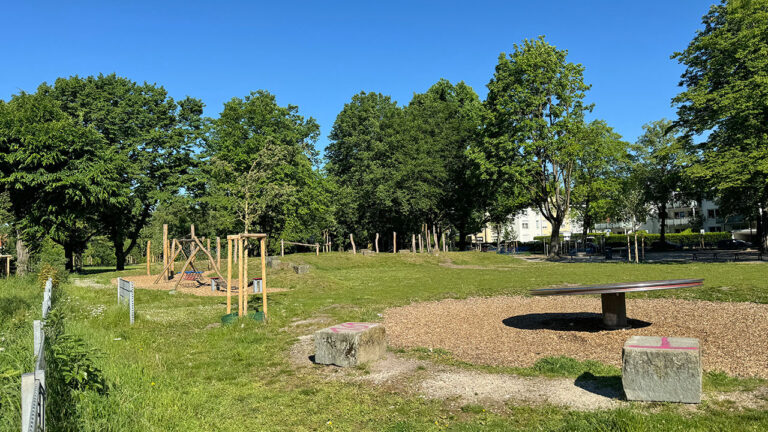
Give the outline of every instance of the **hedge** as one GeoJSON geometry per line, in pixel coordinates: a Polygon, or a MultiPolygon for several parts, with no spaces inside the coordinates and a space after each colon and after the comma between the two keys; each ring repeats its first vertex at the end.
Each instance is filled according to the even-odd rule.
{"type": "MultiPolygon", "coordinates": [[[[732,235],[728,232],[709,232],[704,234],[696,233],[666,233],[666,242],[677,244],[681,246],[700,246],[703,237],[704,245],[716,245],[718,241],[731,239],[732,235]]],[[[603,233],[595,233],[588,236],[600,237],[604,237],[606,246],[625,246],[627,241],[627,235],[623,234],[612,234],[607,236],[603,233]]],[[[651,234],[644,232],[638,232],[638,239],[645,238],[647,246],[660,239],[660,234],[651,234]]],[[[540,241],[548,241],[550,236],[538,236],[533,239],[540,241]]],[[[634,240],[634,234],[630,234],[631,239],[634,240]]],[[[575,237],[579,238],[582,236],[572,236],[572,240],[575,237]]]]}

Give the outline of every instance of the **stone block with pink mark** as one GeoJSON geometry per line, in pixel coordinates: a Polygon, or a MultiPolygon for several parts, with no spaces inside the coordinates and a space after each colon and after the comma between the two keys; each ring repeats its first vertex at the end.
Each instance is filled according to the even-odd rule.
{"type": "Polygon", "coordinates": [[[315,362],[321,364],[335,365],[345,367],[354,366],[376,360],[383,356],[386,350],[386,335],[384,325],[377,323],[349,322],[339,324],[317,331],[314,336],[315,346],[315,362]]]}
{"type": "Polygon", "coordinates": [[[700,403],[702,386],[701,352],[698,339],[690,338],[645,336],[632,336],[625,343],[622,355],[622,383],[627,400],[676,402],[689,403],[700,403]]]}

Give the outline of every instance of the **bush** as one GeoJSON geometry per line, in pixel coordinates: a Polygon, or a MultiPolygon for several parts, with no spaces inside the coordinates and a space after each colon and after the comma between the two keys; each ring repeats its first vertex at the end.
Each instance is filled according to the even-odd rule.
{"type": "Polygon", "coordinates": [[[39,270],[37,278],[38,285],[43,289],[46,283],[49,278],[52,280],[53,288],[57,288],[60,284],[66,280],[69,274],[67,271],[53,265],[46,263],[42,263],[39,270]]]}

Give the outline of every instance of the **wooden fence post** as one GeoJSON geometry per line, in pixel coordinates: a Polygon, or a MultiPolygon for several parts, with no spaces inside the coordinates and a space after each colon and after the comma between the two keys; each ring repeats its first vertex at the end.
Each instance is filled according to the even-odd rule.
{"type": "Polygon", "coordinates": [[[424,251],[422,238],[422,234],[420,233],[418,237],[419,247],[420,254],[421,253],[425,252],[424,251]]]}
{"type": "Polygon", "coordinates": [[[379,237],[379,233],[376,233],[375,244],[375,249],[376,253],[379,253],[379,248],[378,243],[379,237]]]}
{"type": "Polygon", "coordinates": [[[319,244],[316,243],[316,256],[319,256],[319,252],[320,248],[319,244]]]}
{"type": "Polygon", "coordinates": [[[416,247],[415,234],[412,234],[412,253],[416,253],[416,247]]]}
{"type": "Polygon", "coordinates": [[[445,239],[445,232],[443,232],[442,235],[442,240],[443,252],[447,252],[447,249],[445,239]]]}
{"type": "Polygon", "coordinates": [[[151,266],[151,240],[148,240],[147,243],[146,258],[146,262],[147,276],[151,275],[150,264],[151,266]]]}
{"type": "Polygon", "coordinates": [[[396,232],[393,231],[393,253],[397,253],[396,233],[396,232]]]}
{"type": "Polygon", "coordinates": [[[163,241],[162,252],[163,268],[165,269],[168,264],[169,255],[168,240],[168,224],[163,224],[163,241]]]}
{"type": "Polygon", "coordinates": [[[281,239],[281,257],[284,257],[284,241],[285,240],[281,239]]]}
{"type": "Polygon", "coordinates": [[[356,249],[353,237],[353,234],[350,234],[350,239],[352,247],[353,254],[356,254],[356,249]]]}
{"type": "Polygon", "coordinates": [[[217,262],[217,266],[220,270],[221,268],[221,257],[220,250],[221,248],[220,237],[216,236],[216,250],[217,262]]]}

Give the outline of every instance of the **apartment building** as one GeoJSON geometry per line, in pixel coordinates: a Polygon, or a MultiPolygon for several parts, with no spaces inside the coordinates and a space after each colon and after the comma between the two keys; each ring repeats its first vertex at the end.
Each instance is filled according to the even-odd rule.
{"type": "MultiPolygon", "coordinates": [[[[519,213],[508,216],[507,221],[501,228],[500,233],[503,240],[505,230],[513,236],[518,242],[528,242],[533,241],[536,236],[547,236],[551,235],[552,229],[551,225],[537,209],[529,207],[519,213]]],[[[499,233],[496,226],[488,222],[482,231],[471,236],[472,243],[496,243],[499,239],[499,233]]],[[[560,230],[561,234],[568,236],[571,232],[581,232],[581,225],[570,218],[567,218],[560,230]]]]}

